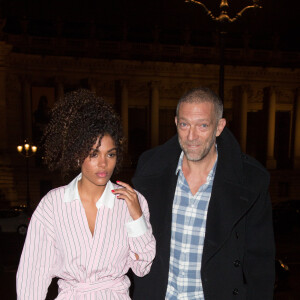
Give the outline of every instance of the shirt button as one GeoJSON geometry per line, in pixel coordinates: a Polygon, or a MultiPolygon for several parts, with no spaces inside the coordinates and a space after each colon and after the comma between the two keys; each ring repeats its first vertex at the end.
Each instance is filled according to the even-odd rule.
{"type": "Polygon", "coordinates": [[[233,295],[238,295],[239,294],[239,290],[236,288],[232,291],[233,295]]]}
{"type": "Polygon", "coordinates": [[[237,267],[239,267],[241,263],[239,260],[235,260],[234,262],[234,266],[237,267]]]}

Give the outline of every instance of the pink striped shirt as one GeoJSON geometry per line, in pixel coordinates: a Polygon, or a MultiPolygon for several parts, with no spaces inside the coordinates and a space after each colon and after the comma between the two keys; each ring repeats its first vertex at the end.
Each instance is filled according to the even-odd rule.
{"type": "Polygon", "coordinates": [[[78,193],[77,182],[81,177],[81,173],[69,185],[52,190],[40,202],[32,217],[21,257],[17,274],[17,294],[18,300],[41,300],[46,298],[47,290],[53,277],[58,277],[59,293],[57,300],[70,299],[82,300],[115,299],[130,299],[128,290],[131,283],[126,274],[130,267],[136,275],[143,276],[148,273],[155,255],[155,241],[149,221],[149,212],[147,203],[144,197],[137,192],[143,214],[138,220],[132,221],[125,201],[117,199],[110,191],[119,187],[109,181],[103,194],[96,204],[98,209],[93,237],[89,228],[85,212],[78,193]],[[138,261],[135,256],[135,252],[139,257],[138,261]]]}

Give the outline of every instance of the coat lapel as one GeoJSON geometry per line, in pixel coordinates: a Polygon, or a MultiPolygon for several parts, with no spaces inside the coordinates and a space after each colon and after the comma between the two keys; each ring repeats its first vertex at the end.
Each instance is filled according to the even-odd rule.
{"type": "Polygon", "coordinates": [[[254,200],[254,194],[244,188],[243,179],[243,165],[241,157],[243,155],[236,141],[228,130],[225,129],[221,136],[217,139],[218,151],[218,160],[208,212],[207,216],[206,231],[202,260],[202,266],[204,267],[209,260],[218,250],[229,237],[233,227],[238,221],[247,211],[254,200]]]}
{"type": "Polygon", "coordinates": [[[251,197],[249,197],[249,191],[244,190],[241,186],[236,185],[231,182],[221,182],[216,179],[214,186],[213,193],[212,193],[208,210],[205,239],[203,253],[202,263],[203,267],[209,259],[216,253],[230,235],[233,227],[238,221],[247,211],[252,201],[251,197]]]}

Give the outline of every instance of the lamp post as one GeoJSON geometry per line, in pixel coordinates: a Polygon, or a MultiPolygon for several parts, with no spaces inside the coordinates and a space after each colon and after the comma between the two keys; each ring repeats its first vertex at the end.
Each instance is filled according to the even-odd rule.
{"type": "Polygon", "coordinates": [[[219,60],[220,58],[219,65],[219,96],[224,103],[224,64],[225,66],[224,59],[224,37],[226,33],[225,26],[236,21],[241,18],[245,11],[252,9],[263,8],[259,4],[259,0],[252,0],[252,5],[246,6],[233,17],[231,18],[228,14],[229,5],[227,0],[221,0],[220,7],[220,12],[219,16],[214,16],[212,12],[200,1],[194,0],[185,0],[185,2],[191,2],[200,5],[204,9],[206,13],[210,18],[210,19],[216,23],[220,26],[219,35],[220,33],[219,50],[219,60]]]}
{"type": "Polygon", "coordinates": [[[25,139],[24,143],[20,145],[17,146],[17,150],[24,158],[25,156],[26,164],[26,186],[27,190],[26,195],[26,199],[27,209],[30,209],[30,202],[29,183],[29,158],[36,154],[37,148],[37,146],[36,146],[31,143],[30,143],[29,139],[25,139]]]}

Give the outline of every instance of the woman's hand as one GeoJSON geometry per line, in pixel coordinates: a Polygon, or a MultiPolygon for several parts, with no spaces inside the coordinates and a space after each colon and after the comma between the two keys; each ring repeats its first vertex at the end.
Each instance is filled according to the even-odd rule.
{"type": "Polygon", "coordinates": [[[133,188],[128,184],[120,181],[116,181],[118,182],[116,183],[124,188],[119,188],[115,190],[112,190],[112,193],[116,194],[118,199],[122,199],[125,200],[126,204],[127,204],[130,215],[134,221],[135,220],[136,220],[142,216],[142,212],[137,195],[133,188]]]}

